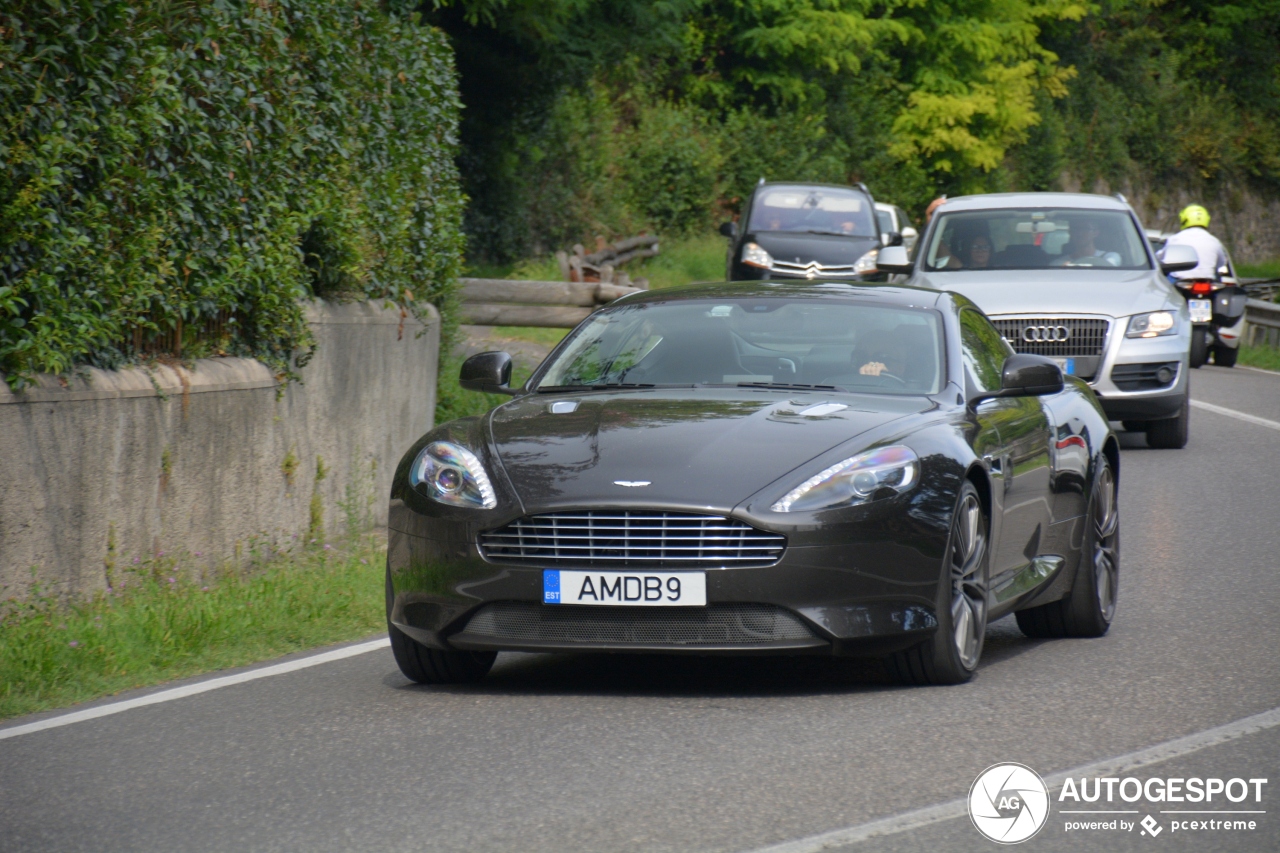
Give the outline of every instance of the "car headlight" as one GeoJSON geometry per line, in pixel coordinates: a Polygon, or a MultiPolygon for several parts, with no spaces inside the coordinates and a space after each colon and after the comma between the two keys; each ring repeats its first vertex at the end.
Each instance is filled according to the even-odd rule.
{"type": "Polygon", "coordinates": [[[1175,334],[1177,330],[1176,315],[1170,311],[1159,311],[1135,315],[1130,318],[1126,338],[1148,338],[1175,334]]]}
{"type": "Polygon", "coordinates": [[[766,251],[758,244],[754,242],[749,242],[743,246],[742,261],[745,264],[767,269],[771,267],[773,260],[770,254],[766,251]]]}
{"type": "Polygon", "coordinates": [[[451,442],[438,441],[428,444],[419,454],[410,470],[409,478],[412,486],[424,485],[429,497],[439,502],[455,506],[490,509],[497,506],[496,495],[489,478],[478,458],[466,448],[451,442]]]}
{"type": "Polygon", "coordinates": [[[864,254],[855,262],[854,269],[855,273],[860,274],[877,273],[877,261],[879,249],[872,249],[864,254]]]}
{"type": "Polygon", "coordinates": [[[920,468],[917,455],[906,446],[896,445],[865,452],[831,466],[807,480],[773,505],[771,509],[776,512],[792,512],[811,511],[840,506],[849,506],[866,502],[886,488],[900,494],[912,487],[918,481],[920,468]]]}

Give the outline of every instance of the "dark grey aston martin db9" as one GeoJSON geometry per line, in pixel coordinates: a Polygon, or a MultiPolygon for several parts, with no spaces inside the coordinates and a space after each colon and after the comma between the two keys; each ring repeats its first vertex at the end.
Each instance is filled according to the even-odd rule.
{"type": "Polygon", "coordinates": [[[462,385],[514,396],[485,415],[441,424],[407,452],[395,475],[390,506],[387,599],[390,637],[397,662],[408,678],[426,684],[483,678],[499,650],[874,655],[908,683],[966,682],[978,665],[988,621],[1015,611],[1021,630],[1034,637],[1097,636],[1107,631],[1114,612],[1118,580],[1117,443],[1091,389],[1039,355],[1014,354],[987,318],[962,295],[886,285],[749,282],[635,293],[592,315],[560,344],[521,389],[508,389],[511,361],[504,352],[475,355],[462,368],[462,385]]]}

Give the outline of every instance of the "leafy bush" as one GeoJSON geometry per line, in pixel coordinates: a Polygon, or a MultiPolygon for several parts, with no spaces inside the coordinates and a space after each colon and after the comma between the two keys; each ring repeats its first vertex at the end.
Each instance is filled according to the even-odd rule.
{"type": "Polygon", "coordinates": [[[215,0],[209,3],[16,0],[0,12],[0,282],[0,371],[18,388],[35,372],[66,372],[79,362],[113,367],[149,353],[186,357],[223,353],[257,356],[288,375],[313,346],[299,302],[307,296],[344,294],[443,303],[460,263],[462,198],[454,162],[459,105],[451,51],[440,32],[381,11],[376,4],[322,0],[215,0]]]}

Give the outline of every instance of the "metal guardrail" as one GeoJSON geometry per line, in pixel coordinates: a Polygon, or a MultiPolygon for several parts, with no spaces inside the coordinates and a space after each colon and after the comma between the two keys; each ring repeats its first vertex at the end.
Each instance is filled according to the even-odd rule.
{"type": "Polygon", "coordinates": [[[1245,325],[1242,337],[1244,342],[1251,346],[1266,345],[1280,348],[1280,303],[1263,301],[1259,299],[1249,299],[1246,304],[1245,325]]]}
{"type": "Polygon", "coordinates": [[[1280,294],[1280,279],[1240,278],[1239,283],[1248,293],[1251,298],[1274,301],[1280,294]]]}

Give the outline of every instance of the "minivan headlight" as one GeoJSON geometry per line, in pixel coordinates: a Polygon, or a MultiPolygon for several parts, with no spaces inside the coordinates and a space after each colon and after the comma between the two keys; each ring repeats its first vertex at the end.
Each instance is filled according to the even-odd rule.
{"type": "Polygon", "coordinates": [[[917,455],[908,447],[895,445],[866,452],[839,462],[818,473],[791,491],[770,508],[776,512],[795,512],[812,511],[840,506],[851,506],[871,500],[882,490],[888,489],[895,493],[902,493],[913,487],[919,478],[920,467],[917,455]]]}
{"type": "Polygon", "coordinates": [[[878,271],[877,264],[879,249],[872,249],[864,254],[855,262],[854,269],[855,273],[860,274],[874,273],[878,271]]]}
{"type": "Polygon", "coordinates": [[[1176,317],[1171,311],[1159,311],[1131,316],[1125,337],[1132,338],[1146,338],[1176,334],[1177,328],[1176,317]]]}
{"type": "Polygon", "coordinates": [[[451,442],[437,441],[427,445],[415,460],[409,474],[410,484],[415,487],[422,486],[429,497],[439,502],[454,506],[489,509],[497,507],[496,495],[486,471],[476,456],[467,448],[451,442]]]}
{"type": "Polygon", "coordinates": [[[770,254],[758,244],[754,242],[749,242],[744,245],[742,255],[742,262],[748,265],[766,269],[771,268],[773,260],[770,254]]]}

